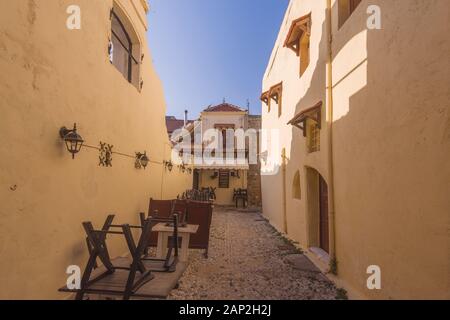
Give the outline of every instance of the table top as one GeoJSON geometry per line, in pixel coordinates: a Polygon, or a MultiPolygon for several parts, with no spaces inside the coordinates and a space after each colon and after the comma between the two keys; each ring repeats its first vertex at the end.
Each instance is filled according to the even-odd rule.
{"type": "MultiPolygon", "coordinates": [[[[173,233],[174,229],[172,226],[167,226],[167,224],[165,223],[157,223],[152,229],[152,231],[159,232],[168,232],[173,233]]],[[[186,233],[193,234],[197,233],[198,229],[199,229],[199,225],[188,225],[184,227],[178,227],[178,233],[186,233]]]]}

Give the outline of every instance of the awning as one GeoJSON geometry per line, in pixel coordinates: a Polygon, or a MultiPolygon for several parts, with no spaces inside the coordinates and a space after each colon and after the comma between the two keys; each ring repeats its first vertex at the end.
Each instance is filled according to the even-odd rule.
{"type": "Polygon", "coordinates": [[[303,135],[306,136],[306,119],[310,119],[314,121],[318,124],[319,129],[321,129],[321,118],[322,100],[312,107],[300,112],[292,119],[287,123],[291,125],[292,125],[302,130],[303,131],[303,135]]]}
{"type": "Polygon", "coordinates": [[[299,56],[299,42],[304,33],[311,34],[311,13],[293,21],[285,41],[284,46],[289,48],[294,51],[299,56]]]}
{"type": "Polygon", "coordinates": [[[194,164],[194,168],[196,169],[207,170],[249,170],[249,165],[247,164],[229,164],[231,165],[225,164],[199,164],[201,165],[194,164]]]}
{"type": "Polygon", "coordinates": [[[269,99],[270,99],[269,95],[269,91],[266,91],[261,94],[260,100],[265,103],[268,107],[270,107],[270,103],[269,99]]]}
{"type": "Polygon", "coordinates": [[[277,104],[280,104],[281,102],[283,87],[283,83],[281,82],[271,87],[269,93],[269,97],[274,100],[277,104]]]}

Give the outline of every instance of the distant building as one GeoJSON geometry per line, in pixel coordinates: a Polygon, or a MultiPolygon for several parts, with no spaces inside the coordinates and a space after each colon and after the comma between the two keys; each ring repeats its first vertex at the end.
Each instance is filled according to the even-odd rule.
{"type": "Polygon", "coordinates": [[[178,119],[174,116],[166,116],[166,120],[165,118],[167,130],[169,137],[170,138],[173,133],[177,130],[187,126],[195,122],[192,120],[187,120],[187,110],[185,113],[185,118],[183,119],[178,119]]]}
{"type": "MultiPolygon", "coordinates": [[[[248,164],[248,157],[249,153],[247,140],[245,150],[239,149],[237,145],[233,143],[233,150],[228,150],[227,135],[227,130],[231,129],[235,130],[242,129],[245,131],[250,128],[258,131],[261,127],[261,116],[249,116],[248,111],[237,106],[224,102],[224,103],[206,108],[201,114],[200,118],[193,124],[188,126],[188,130],[201,132],[203,137],[204,133],[211,129],[219,130],[223,154],[232,153],[237,158],[239,154],[244,154],[246,162],[245,164],[214,163],[214,164],[203,163],[194,165],[194,169],[193,185],[194,189],[211,188],[216,188],[215,192],[217,197],[216,203],[220,205],[234,205],[233,196],[235,189],[247,189],[249,201],[249,206],[261,206],[261,188],[259,168],[259,164],[248,164]]],[[[173,119],[169,119],[170,122],[173,127],[178,126],[173,119]]],[[[202,153],[206,145],[202,144],[202,153]]]]}

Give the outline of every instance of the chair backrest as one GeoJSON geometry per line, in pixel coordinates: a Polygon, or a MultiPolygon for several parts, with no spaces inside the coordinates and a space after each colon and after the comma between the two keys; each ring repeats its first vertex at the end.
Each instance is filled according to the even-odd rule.
{"type": "Polygon", "coordinates": [[[163,218],[168,218],[171,216],[172,212],[172,200],[155,200],[151,198],[150,201],[149,207],[148,216],[155,216],[163,218]],[[157,215],[156,216],[155,211],[157,211],[157,215]]]}
{"type": "Polygon", "coordinates": [[[213,206],[211,202],[189,201],[187,206],[188,224],[199,225],[198,233],[191,235],[189,247],[195,249],[207,249],[209,244],[209,239],[212,216],[213,206]]]}
{"type": "Polygon", "coordinates": [[[174,200],[172,204],[172,214],[178,214],[178,220],[180,225],[182,225],[186,222],[187,218],[187,200],[182,200],[176,199],[178,200],[174,200]]]}

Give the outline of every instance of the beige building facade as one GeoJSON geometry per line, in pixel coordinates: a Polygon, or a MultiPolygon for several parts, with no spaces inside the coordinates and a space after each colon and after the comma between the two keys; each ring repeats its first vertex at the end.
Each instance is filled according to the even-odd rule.
{"type": "MultiPolygon", "coordinates": [[[[84,232],[81,225],[82,221],[92,221],[95,226],[100,226],[108,214],[114,213],[118,223],[136,224],[139,220],[138,213],[147,211],[149,198],[171,199],[192,186],[192,174],[166,170],[163,163],[171,158],[171,148],[165,124],[165,105],[162,86],[155,72],[146,39],[148,3],[144,0],[82,0],[64,1],[0,1],[0,134],[2,141],[0,148],[0,282],[2,287],[0,299],[31,299],[66,298],[56,290],[66,283],[68,265],[78,265],[83,270],[87,255],[84,232]],[[73,160],[59,134],[60,127],[72,128],[75,122],[78,134],[84,139],[84,145],[73,160]],[[135,156],[137,152],[147,154],[150,161],[145,170],[135,167],[135,156]],[[81,29],[68,29],[67,20],[80,9],[81,29]],[[111,154],[106,149],[100,152],[100,142],[113,146],[111,154]],[[99,158],[103,158],[103,165],[99,165],[99,158]]],[[[126,244],[119,238],[112,246],[112,256],[127,253],[126,244]]]]}
{"type": "Polygon", "coordinates": [[[235,204],[233,196],[234,190],[241,189],[247,189],[248,183],[248,174],[249,166],[247,162],[242,164],[226,162],[227,151],[231,153],[237,157],[238,147],[234,142],[231,145],[227,139],[234,138],[234,131],[232,138],[227,134],[227,130],[247,130],[248,126],[248,112],[236,106],[224,102],[224,103],[206,108],[201,114],[199,119],[194,126],[194,130],[201,134],[202,138],[202,144],[201,163],[194,163],[194,186],[201,190],[203,188],[214,188],[216,197],[216,204],[225,206],[235,204]],[[214,139],[219,138],[217,147],[210,155],[204,151],[210,146],[214,146],[214,139]],[[211,137],[207,136],[210,132],[211,137]],[[213,136],[217,133],[217,137],[213,136]]]}
{"type": "Polygon", "coordinates": [[[354,298],[385,299],[450,298],[450,240],[448,231],[450,206],[447,195],[450,188],[450,135],[449,92],[447,86],[449,82],[448,1],[434,0],[389,1],[313,0],[291,0],[264,76],[262,100],[262,130],[279,130],[280,152],[276,156],[278,169],[275,174],[262,175],[263,212],[276,228],[298,243],[319,267],[337,274],[331,277],[354,298]],[[368,269],[377,265],[381,271],[381,289],[368,289],[368,269]],[[368,29],[368,19],[372,26],[380,8],[381,29],[368,29]]]}

